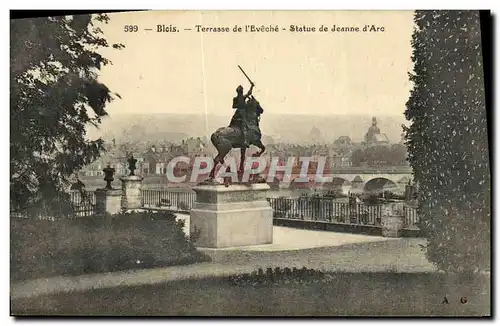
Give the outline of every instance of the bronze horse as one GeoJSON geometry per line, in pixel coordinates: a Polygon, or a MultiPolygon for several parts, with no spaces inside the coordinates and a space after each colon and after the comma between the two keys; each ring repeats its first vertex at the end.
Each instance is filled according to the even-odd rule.
{"type": "MultiPolygon", "coordinates": [[[[240,166],[238,171],[240,175],[244,168],[244,160],[246,151],[246,147],[243,147],[243,134],[239,126],[237,126],[233,119],[228,127],[222,127],[216,130],[211,136],[211,141],[218,152],[214,159],[214,164],[209,176],[209,180],[213,180],[215,176],[215,171],[218,164],[224,164],[224,159],[231,149],[236,148],[240,148],[241,152],[240,166]]],[[[250,96],[245,112],[247,125],[248,125],[247,138],[248,144],[256,146],[261,150],[253,156],[260,156],[265,152],[265,147],[261,141],[261,135],[259,127],[260,115],[264,112],[258,101],[252,96],[250,96]]]]}

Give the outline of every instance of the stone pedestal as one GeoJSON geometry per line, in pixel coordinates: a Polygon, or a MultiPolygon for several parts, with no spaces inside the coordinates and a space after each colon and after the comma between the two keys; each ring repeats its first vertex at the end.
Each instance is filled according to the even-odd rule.
{"type": "Polygon", "coordinates": [[[198,234],[194,244],[199,247],[216,248],[233,247],[266,244],[272,243],[273,218],[272,209],[266,198],[266,192],[270,189],[269,185],[264,183],[251,185],[233,184],[226,187],[222,185],[201,185],[194,188],[196,194],[196,202],[190,214],[190,234],[198,234]]]}
{"type": "Polygon", "coordinates": [[[403,229],[404,214],[403,209],[403,203],[385,203],[382,212],[381,220],[382,228],[382,237],[400,237],[403,229]]]}
{"type": "Polygon", "coordinates": [[[120,178],[122,182],[122,188],[121,207],[123,210],[138,209],[142,207],[142,183],[143,177],[139,176],[131,175],[133,176],[125,176],[120,178]]]}
{"type": "Polygon", "coordinates": [[[118,189],[108,189],[98,189],[95,191],[96,197],[96,209],[99,214],[103,214],[107,213],[112,215],[120,213],[121,209],[121,204],[122,190],[118,189]]]}

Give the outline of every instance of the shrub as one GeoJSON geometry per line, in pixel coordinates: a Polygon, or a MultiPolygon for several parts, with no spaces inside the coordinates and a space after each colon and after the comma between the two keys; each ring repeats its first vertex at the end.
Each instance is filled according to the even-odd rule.
{"type": "Polygon", "coordinates": [[[383,203],[382,197],[381,199],[380,196],[376,194],[371,194],[363,196],[363,203],[367,204],[368,205],[378,205],[382,203],[383,203]]]}
{"type": "Polygon", "coordinates": [[[157,206],[159,207],[164,206],[170,207],[172,205],[170,200],[168,199],[160,199],[160,200],[157,206]]]}
{"type": "Polygon", "coordinates": [[[209,260],[209,257],[196,250],[183,231],[184,221],[175,221],[175,215],[169,212],[152,213],[148,212],[119,214],[115,216],[79,218],[80,219],[50,221],[13,219],[11,225],[11,274],[13,279],[94,273],[185,264],[209,260]]]}
{"type": "Polygon", "coordinates": [[[180,203],[179,201],[178,208],[180,210],[185,211],[189,210],[189,207],[187,203],[182,201],[180,203]]]}
{"type": "Polygon", "coordinates": [[[304,267],[300,268],[284,268],[276,267],[274,268],[266,268],[265,272],[262,268],[260,268],[251,273],[244,273],[229,277],[230,282],[235,285],[244,285],[251,284],[249,285],[268,284],[278,284],[283,283],[287,284],[292,283],[303,284],[315,282],[325,279],[327,279],[327,274],[321,271],[304,267]]]}
{"type": "Polygon", "coordinates": [[[407,199],[406,198],[405,195],[402,195],[394,193],[391,191],[384,191],[384,195],[383,195],[385,199],[403,200],[407,199]]]}
{"type": "Polygon", "coordinates": [[[412,38],[414,73],[410,74],[410,79],[414,84],[405,114],[412,126],[405,128],[410,163],[413,169],[415,179],[419,184],[418,213],[420,217],[420,227],[428,239],[427,258],[442,270],[468,272],[489,268],[490,262],[491,189],[490,180],[489,154],[482,61],[479,11],[416,11],[415,20],[418,27],[412,38]]]}

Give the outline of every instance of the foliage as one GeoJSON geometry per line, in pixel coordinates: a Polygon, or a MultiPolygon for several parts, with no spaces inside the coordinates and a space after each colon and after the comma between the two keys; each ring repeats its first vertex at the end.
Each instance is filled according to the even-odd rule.
{"type": "Polygon", "coordinates": [[[384,199],[379,197],[381,196],[378,194],[367,194],[363,196],[363,203],[369,205],[378,205],[384,203],[384,199]]]}
{"type": "Polygon", "coordinates": [[[333,199],[340,198],[346,198],[350,196],[341,189],[334,189],[332,190],[328,190],[323,196],[323,198],[329,198],[333,199]]]}
{"type": "Polygon", "coordinates": [[[401,144],[394,144],[390,146],[380,145],[372,146],[368,146],[363,148],[359,148],[353,151],[351,159],[353,166],[361,166],[362,163],[367,163],[368,166],[396,166],[405,164],[407,155],[407,151],[405,146],[401,144]]]}
{"type": "Polygon", "coordinates": [[[405,129],[410,164],[413,168],[415,180],[419,182],[419,204],[418,211],[421,221],[420,226],[428,238],[427,257],[442,270],[466,272],[490,268],[490,222],[491,218],[489,158],[479,15],[478,11],[417,11],[415,15],[416,29],[412,37],[414,72],[409,74],[414,86],[405,113],[407,119],[411,121],[411,126],[405,129]]]}
{"type": "Polygon", "coordinates": [[[358,148],[354,150],[351,157],[352,165],[355,166],[361,166],[361,163],[366,162],[363,149],[359,148],[358,148]]]}
{"type": "Polygon", "coordinates": [[[403,165],[407,163],[407,155],[408,155],[406,146],[402,144],[394,144],[390,146],[388,159],[390,164],[393,165],[403,165]]]}
{"type": "Polygon", "coordinates": [[[388,199],[401,200],[405,200],[406,198],[404,194],[398,194],[387,190],[383,192],[383,198],[388,199]]]}
{"type": "Polygon", "coordinates": [[[160,199],[160,200],[157,205],[158,207],[165,206],[170,207],[172,205],[170,200],[168,199],[160,199]]]}
{"type": "Polygon", "coordinates": [[[299,269],[295,267],[291,268],[286,267],[282,269],[281,267],[268,268],[264,271],[261,267],[251,273],[244,273],[228,277],[230,282],[235,285],[250,285],[255,286],[255,285],[278,284],[282,283],[285,284],[296,283],[301,284],[314,283],[320,281],[327,281],[331,279],[331,275],[319,270],[309,269],[304,266],[299,269]]]}
{"type": "Polygon", "coordinates": [[[189,210],[189,205],[185,202],[181,201],[180,203],[179,201],[178,208],[180,210],[185,211],[189,210]]]}
{"type": "MultiPolygon", "coordinates": [[[[109,17],[103,14],[22,19],[10,21],[11,38],[10,49],[10,114],[11,132],[10,136],[11,176],[10,184],[11,210],[19,210],[36,204],[63,216],[68,198],[62,195],[72,174],[97,158],[103,150],[103,143],[102,139],[90,140],[85,138],[85,129],[89,124],[97,126],[106,114],[105,105],[113,99],[113,95],[108,88],[97,80],[99,70],[111,62],[98,53],[100,49],[110,46],[102,36],[99,24],[108,22],[109,17]],[[63,199],[61,204],[59,198],[63,199]]],[[[119,49],[124,46],[114,43],[113,48],[119,49]]]]}
{"type": "Polygon", "coordinates": [[[63,275],[71,275],[117,271],[122,270],[186,264],[209,260],[209,257],[197,251],[192,243],[183,232],[184,222],[175,220],[175,214],[168,212],[154,213],[146,212],[144,213],[126,213],[113,216],[54,220],[56,221],[11,219],[11,275],[13,279],[22,279],[63,275]]]}

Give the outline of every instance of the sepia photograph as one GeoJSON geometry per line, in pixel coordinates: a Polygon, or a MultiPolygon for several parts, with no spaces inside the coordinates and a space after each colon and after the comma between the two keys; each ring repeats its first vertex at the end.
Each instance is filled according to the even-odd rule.
{"type": "Polygon", "coordinates": [[[491,12],[484,10],[239,10],[150,10],[94,12],[10,12],[10,316],[57,316],[356,317],[491,317],[491,121],[491,38],[491,12]]]}

